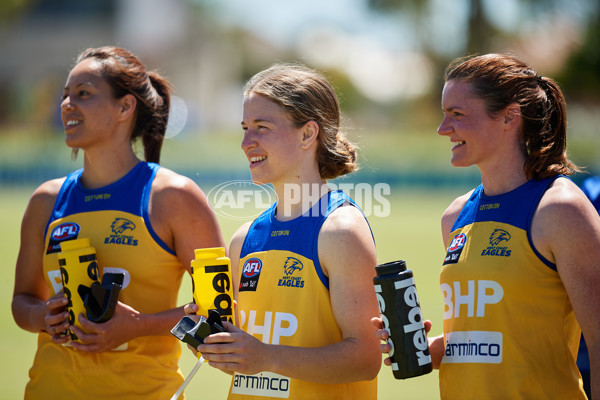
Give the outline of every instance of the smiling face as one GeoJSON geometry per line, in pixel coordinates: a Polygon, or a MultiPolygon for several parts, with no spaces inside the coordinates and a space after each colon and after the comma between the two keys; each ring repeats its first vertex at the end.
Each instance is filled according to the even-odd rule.
{"type": "Polygon", "coordinates": [[[445,84],[442,95],[442,109],[444,113],[444,118],[438,129],[438,134],[449,138],[452,143],[452,153],[451,164],[456,167],[464,167],[474,165],[481,167],[499,160],[503,158],[502,150],[507,142],[502,134],[504,130],[504,119],[501,115],[495,118],[489,115],[484,101],[472,93],[470,84],[459,80],[450,80],[445,84]]]}
{"type": "Polygon", "coordinates": [[[244,98],[242,127],[244,134],[241,146],[248,159],[253,182],[259,184],[271,183],[276,186],[293,181],[296,169],[300,165],[302,128],[297,127],[285,111],[283,107],[263,96],[254,94],[244,98]]]}
{"type": "Polygon", "coordinates": [[[97,143],[113,140],[111,133],[115,132],[121,116],[122,102],[114,97],[111,87],[102,76],[99,63],[93,59],[85,59],[74,67],[69,75],[63,91],[61,107],[61,117],[66,136],[66,143],[69,147],[86,149],[97,143]]]}

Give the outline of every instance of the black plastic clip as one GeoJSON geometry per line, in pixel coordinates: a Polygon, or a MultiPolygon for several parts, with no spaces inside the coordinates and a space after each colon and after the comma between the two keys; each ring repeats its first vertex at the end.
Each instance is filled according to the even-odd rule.
{"type": "Polygon", "coordinates": [[[225,331],[221,321],[220,314],[215,310],[210,310],[208,319],[201,315],[198,323],[188,316],[184,316],[170,332],[181,341],[186,343],[194,348],[203,343],[204,338],[212,334],[225,331]]]}
{"type": "Polygon", "coordinates": [[[99,323],[108,321],[114,313],[118,299],[118,296],[124,281],[124,273],[105,273],[102,279],[102,283],[95,282],[89,287],[83,285],[79,285],[78,292],[82,299],[86,312],[86,316],[91,322],[99,323]]]}

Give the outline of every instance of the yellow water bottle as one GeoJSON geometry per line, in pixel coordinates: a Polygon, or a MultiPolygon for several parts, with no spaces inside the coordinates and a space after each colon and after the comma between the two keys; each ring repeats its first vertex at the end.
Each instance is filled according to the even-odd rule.
{"type": "MultiPolygon", "coordinates": [[[[78,292],[78,288],[81,284],[90,288],[94,283],[98,282],[101,274],[96,257],[96,250],[91,246],[88,238],[77,239],[61,242],[61,251],[58,255],[58,258],[65,297],[69,300],[67,305],[67,309],[69,314],[69,323],[81,328],[78,317],[80,313],[86,314],[86,309],[83,301],[78,292]]],[[[77,340],[77,336],[72,332],[70,332],[71,340],[77,340]]]]}
{"type": "Polygon", "coordinates": [[[208,317],[210,310],[215,310],[220,314],[221,320],[226,321],[233,322],[233,299],[230,260],[225,254],[225,249],[222,247],[195,249],[195,259],[191,261],[193,292],[194,303],[200,308],[196,314],[208,317]]]}

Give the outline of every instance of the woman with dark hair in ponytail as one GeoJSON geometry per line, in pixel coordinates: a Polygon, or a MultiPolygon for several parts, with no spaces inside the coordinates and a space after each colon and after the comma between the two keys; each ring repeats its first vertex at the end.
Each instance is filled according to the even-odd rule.
{"type": "MultiPolygon", "coordinates": [[[[478,166],[482,183],[474,190],[454,200],[442,216],[442,233],[447,252],[441,271],[440,280],[444,303],[443,335],[429,340],[432,354],[439,369],[440,392],[443,399],[586,399],[576,361],[581,330],[586,337],[591,361],[593,398],[600,398],[600,267],[600,217],[580,189],[567,176],[579,170],[566,156],[566,106],[564,97],[555,81],[538,74],[529,66],[513,57],[500,54],[488,54],[454,61],[448,68],[442,96],[443,120],[437,131],[452,142],[452,165],[457,167],[478,166]]],[[[386,338],[385,331],[379,330],[379,338],[386,338]]],[[[389,351],[388,345],[382,345],[382,350],[389,351]]]]}
{"type": "Polygon", "coordinates": [[[121,48],[103,47],[86,50],[81,53],[69,75],[63,91],[61,113],[68,147],[83,151],[83,168],[64,177],[43,183],[33,194],[23,219],[12,307],[14,319],[21,328],[38,334],[38,348],[25,392],[25,399],[59,398],[112,399],[165,399],[173,395],[184,379],[177,365],[181,350],[179,341],[170,334],[170,330],[185,313],[176,303],[181,281],[197,248],[225,246],[215,215],[201,190],[193,181],[158,165],[170,107],[170,84],[157,73],[147,71],[134,55],[121,48]],[[112,317],[105,322],[93,321],[89,313],[77,315],[81,327],[70,324],[58,257],[67,240],[87,238],[95,249],[100,270],[120,277],[121,290],[112,317]],[[145,161],[139,160],[132,147],[139,138],[144,145],[145,161]]]}

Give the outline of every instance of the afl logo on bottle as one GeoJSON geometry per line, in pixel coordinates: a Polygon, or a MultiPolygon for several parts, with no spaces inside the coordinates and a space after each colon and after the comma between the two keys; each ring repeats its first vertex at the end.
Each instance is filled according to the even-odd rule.
{"type": "Polygon", "coordinates": [[[47,254],[59,252],[61,251],[60,247],[60,243],[64,241],[69,240],[76,239],[80,230],[80,226],[78,224],[71,222],[67,222],[59,225],[54,228],[51,232],[47,249],[47,254]]]}
{"type": "Polygon", "coordinates": [[[453,238],[448,248],[447,254],[443,263],[443,265],[457,263],[459,259],[467,240],[466,234],[460,233],[453,238]]]}
{"type": "Polygon", "coordinates": [[[256,291],[257,286],[261,271],[263,265],[261,260],[257,258],[251,258],[246,260],[243,266],[242,271],[240,282],[239,291],[256,291]]]}

